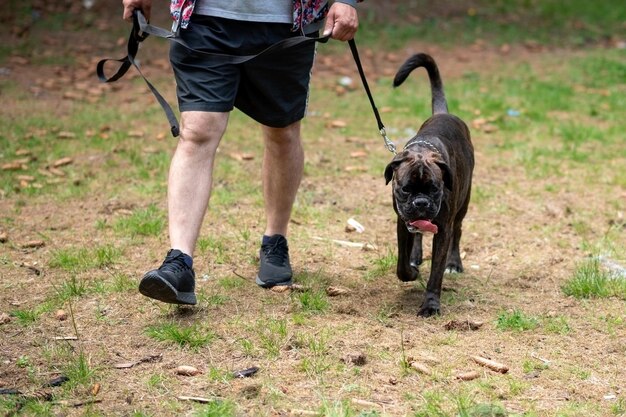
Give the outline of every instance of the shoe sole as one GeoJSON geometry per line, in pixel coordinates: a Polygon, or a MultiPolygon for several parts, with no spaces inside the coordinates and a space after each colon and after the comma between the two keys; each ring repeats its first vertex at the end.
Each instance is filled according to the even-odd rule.
{"type": "Polygon", "coordinates": [[[155,275],[146,275],[141,281],[139,285],[139,292],[143,295],[150,298],[167,303],[173,304],[194,305],[197,303],[195,292],[179,292],[168,282],[160,277],[155,275]]]}
{"type": "Polygon", "coordinates": [[[271,283],[269,284],[261,280],[257,274],[255,281],[260,287],[265,288],[271,288],[277,286],[291,286],[293,285],[292,278],[287,281],[276,283],[271,283]]]}

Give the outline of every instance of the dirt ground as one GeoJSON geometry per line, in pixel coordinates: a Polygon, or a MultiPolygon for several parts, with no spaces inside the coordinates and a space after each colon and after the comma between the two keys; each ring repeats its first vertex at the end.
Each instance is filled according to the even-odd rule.
{"type": "MultiPolygon", "coordinates": [[[[620,416],[614,405],[626,401],[626,334],[624,300],[612,299],[580,301],[563,295],[561,286],[588,252],[585,242],[600,240],[610,226],[623,221],[626,190],[614,190],[601,182],[586,190],[583,199],[572,178],[528,179],[523,169],[492,160],[493,154],[486,150],[496,139],[479,129],[474,135],[476,159],[475,183],[497,196],[480,211],[469,208],[462,245],[466,274],[445,277],[443,316],[426,319],[415,316],[423,291],[421,284],[397,282],[393,269],[380,278],[363,279],[385,252],[395,250],[394,221],[388,189],[378,174],[337,170],[304,179],[300,192],[314,209],[335,212],[334,220],[325,224],[308,224],[296,216],[291,223],[291,256],[294,267],[314,288],[341,287],[348,293],[331,297],[329,311],[292,325],[280,346],[279,356],[245,352],[240,341],[249,339],[260,345],[271,322],[297,313],[296,295],[262,291],[254,285],[256,245],[239,240],[236,230],[222,219],[240,215],[239,228],[258,236],[262,210],[251,201],[242,201],[226,213],[209,212],[201,233],[223,238],[229,262],[219,263],[209,256],[197,258],[198,286],[208,298],[221,295],[228,298],[223,305],[204,301],[195,309],[168,308],[143,298],[134,290],[110,293],[88,293],[72,304],[72,320],[60,320],[55,310],[42,315],[34,325],[20,326],[15,319],[0,323],[0,387],[32,392],[38,388],[33,381],[46,381],[58,376],[63,363],[54,363],[62,351],[85,352],[98,378],[66,395],[54,415],[131,415],[140,410],[148,415],[189,415],[196,403],[177,400],[180,395],[234,400],[241,415],[304,416],[327,402],[346,400],[352,408],[393,416],[412,415],[424,401],[443,392],[442,408],[449,411],[458,395],[478,402],[502,404],[510,414],[620,416]],[[145,328],[155,322],[169,320],[181,325],[198,325],[217,334],[209,347],[194,351],[160,343],[146,335],[145,328]],[[570,331],[503,332],[495,328],[499,313],[516,309],[548,322],[566,317],[570,331]],[[484,356],[508,365],[508,373],[500,374],[471,362],[470,355],[484,356]],[[254,377],[229,379],[214,376],[215,368],[227,372],[258,366],[261,370],[254,377]],[[425,364],[431,371],[402,373],[401,358],[425,364]],[[330,239],[369,243],[377,248],[371,252],[335,244],[330,239]],[[360,234],[346,230],[346,220],[356,212],[366,231],[360,234]],[[178,365],[194,365],[202,374],[191,377],[175,374],[178,365]],[[469,371],[478,371],[479,380],[467,383],[454,376],[469,371]],[[310,345],[314,336],[328,341],[321,356],[310,345]],[[562,186],[560,192],[548,194],[540,191],[546,180],[562,186]],[[219,282],[224,278],[240,277],[243,283],[226,289],[219,282]],[[595,216],[583,239],[576,226],[595,216]],[[476,331],[453,324],[466,322],[483,323],[476,331]],[[36,376],[19,363],[21,357],[29,357],[36,376]],[[123,369],[116,365],[130,362],[136,365],[123,369]]],[[[56,199],[20,195],[0,196],[0,213],[5,220],[0,229],[6,236],[0,259],[0,314],[35,307],[46,300],[71,274],[48,266],[53,252],[62,248],[96,245],[117,239],[112,231],[95,228],[103,220],[111,223],[131,209],[155,203],[164,210],[164,201],[145,201],[134,195],[107,198],[95,193],[80,198],[56,199]],[[28,248],[28,242],[44,242],[28,248]]],[[[3,111],[15,118],[30,112],[47,111],[66,116],[68,92],[101,88],[88,83],[96,59],[120,53],[124,38],[114,46],[105,38],[81,43],[84,33],[60,30],[43,40],[51,48],[41,57],[24,57],[17,52],[6,62],[13,82],[39,99],[3,104],[3,111]],[[31,65],[33,60],[54,57],[59,49],[76,57],[76,67],[31,65]]],[[[414,42],[401,51],[363,51],[366,68],[372,79],[394,73],[401,56],[420,50],[435,54],[448,80],[472,71],[497,71],[503,59],[533,64],[547,55],[575,56],[578,51],[541,48],[536,45],[513,45],[503,48],[480,42],[467,47],[445,48],[414,42]]],[[[119,272],[136,278],[160,261],[167,237],[149,238],[133,249],[125,251],[123,261],[108,269],[78,274],[79,280],[108,282],[119,272]]],[[[353,152],[363,150],[389,158],[379,144],[351,138],[334,148],[336,134],[314,140],[307,158],[333,168],[353,152]]],[[[315,71],[317,88],[335,88],[335,82],[325,84],[331,73],[355,74],[348,55],[319,58],[315,71]]],[[[92,154],[75,161],[77,168],[105,169],[102,155],[92,154]]],[[[112,20],[101,15],[88,24],[100,31],[111,30],[112,20]]],[[[149,57],[147,75],[157,78],[162,59],[149,57]]],[[[123,108],[127,95],[119,91],[107,97],[123,108]]],[[[255,173],[260,160],[242,161],[255,173]]],[[[225,143],[223,155],[239,152],[225,143]]],[[[168,148],[167,139],[160,139],[154,147],[168,148]]],[[[323,103],[312,103],[312,110],[323,111],[323,103]]],[[[17,33],[29,26],[17,21],[17,33]]],[[[101,190],[107,190],[106,179],[101,179],[101,190]]]]}

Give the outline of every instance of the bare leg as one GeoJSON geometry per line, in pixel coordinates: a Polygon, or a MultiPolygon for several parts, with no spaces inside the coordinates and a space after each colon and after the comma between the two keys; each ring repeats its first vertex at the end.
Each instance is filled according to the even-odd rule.
{"type": "Polygon", "coordinates": [[[216,151],[227,125],[229,113],[221,113],[197,112],[183,112],[181,116],[181,136],[171,163],[168,180],[168,212],[170,241],[172,247],[192,256],[208,204],[211,192],[212,182],[212,175],[216,151]]]}
{"type": "Polygon", "coordinates": [[[263,125],[263,134],[265,145],[262,173],[263,183],[263,191],[265,203],[266,223],[265,235],[270,236],[276,234],[286,236],[292,209],[303,173],[304,161],[304,154],[301,142],[300,131],[300,122],[296,122],[284,128],[273,128],[263,125]]]}

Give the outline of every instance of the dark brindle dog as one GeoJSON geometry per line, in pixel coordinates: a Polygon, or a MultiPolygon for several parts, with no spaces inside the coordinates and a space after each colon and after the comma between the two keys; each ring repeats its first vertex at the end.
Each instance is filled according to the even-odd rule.
{"type": "Polygon", "coordinates": [[[388,184],[392,180],[393,206],[398,216],[397,223],[398,257],[397,276],[401,281],[414,281],[419,275],[418,267],[423,262],[422,245],[422,233],[434,233],[432,252],[432,265],[425,296],[418,314],[422,316],[429,316],[440,313],[440,299],[444,271],[462,272],[463,268],[459,248],[462,231],[462,221],[467,212],[470,197],[474,157],[468,126],[456,116],[449,114],[441,80],[436,63],[429,55],[420,53],[409,58],[398,71],[394,79],[394,87],[400,86],[414,68],[423,67],[428,71],[432,93],[432,115],[421,127],[415,137],[408,141],[402,152],[398,153],[385,169],[385,178],[388,184]]]}

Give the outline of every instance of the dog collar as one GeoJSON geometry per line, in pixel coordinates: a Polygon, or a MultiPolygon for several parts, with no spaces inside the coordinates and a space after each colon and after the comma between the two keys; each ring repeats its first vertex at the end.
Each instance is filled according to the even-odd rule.
{"type": "Polygon", "coordinates": [[[424,140],[411,140],[405,145],[403,149],[405,150],[410,146],[417,144],[419,145],[423,145],[428,148],[429,148],[439,154],[441,153],[439,149],[436,146],[429,142],[424,140]]]}

